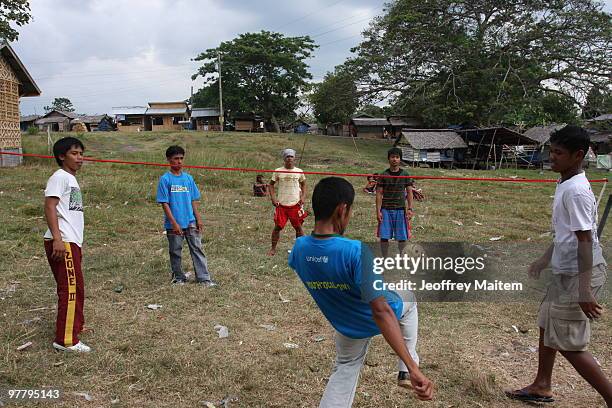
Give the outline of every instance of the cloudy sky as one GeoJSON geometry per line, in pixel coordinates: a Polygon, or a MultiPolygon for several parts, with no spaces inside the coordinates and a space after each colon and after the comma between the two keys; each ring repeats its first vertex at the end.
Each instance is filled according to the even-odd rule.
{"type": "Polygon", "coordinates": [[[312,75],[318,79],[349,56],[351,47],[358,44],[361,31],[367,26],[369,20],[382,11],[382,2],[374,0],[257,0],[30,0],[34,21],[20,29],[20,39],[12,45],[42,91],[42,97],[21,99],[21,114],[43,113],[43,107],[57,97],[68,97],[79,113],[107,113],[114,106],[144,105],[151,101],[188,99],[191,85],[196,91],[201,85],[201,80],[191,81],[190,76],[195,72],[198,64],[189,60],[203,50],[216,47],[221,41],[231,40],[241,33],[268,30],[283,32],[287,35],[310,35],[320,46],[315,57],[309,60],[312,75]]]}
{"type": "MultiPolygon", "coordinates": [[[[20,39],[12,45],[43,92],[42,97],[21,99],[21,114],[41,114],[55,97],[67,97],[72,101],[78,113],[109,113],[113,106],[145,105],[151,101],[183,100],[189,97],[191,85],[196,91],[201,85],[201,80],[191,81],[190,76],[195,72],[198,64],[189,60],[203,50],[216,47],[221,41],[231,40],[241,33],[266,30],[283,32],[287,35],[309,35],[321,46],[309,62],[315,80],[321,79],[325,73],[344,61],[350,54],[350,48],[359,43],[361,31],[367,26],[370,19],[382,12],[383,1],[370,0],[79,0],[30,0],[33,21],[20,29],[20,39]]],[[[612,11],[612,0],[606,0],[606,9],[612,11]]]]}

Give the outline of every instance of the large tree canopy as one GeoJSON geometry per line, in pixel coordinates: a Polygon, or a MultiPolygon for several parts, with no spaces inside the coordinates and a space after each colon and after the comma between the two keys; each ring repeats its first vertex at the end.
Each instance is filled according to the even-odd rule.
{"type": "Polygon", "coordinates": [[[359,104],[359,100],[355,83],[355,78],[344,72],[336,72],[326,74],[322,82],[314,85],[312,93],[308,96],[313,108],[314,115],[318,122],[325,125],[337,122],[345,123],[355,111],[359,104]]]}
{"type": "Polygon", "coordinates": [[[29,0],[2,0],[0,3],[0,40],[11,41],[17,40],[19,33],[9,24],[12,22],[18,26],[22,26],[28,23],[31,19],[29,0]]]}
{"type": "Polygon", "coordinates": [[[291,114],[299,104],[299,95],[307,85],[306,80],[312,78],[304,61],[309,57],[316,46],[309,37],[286,37],[279,33],[264,31],[257,33],[243,34],[231,41],[221,43],[217,48],[209,49],[199,55],[194,60],[204,62],[192,79],[202,75],[205,81],[205,86],[218,86],[217,65],[217,56],[221,54],[222,82],[224,107],[233,111],[255,111],[261,113],[274,124],[275,130],[279,132],[278,118],[291,114]]]}
{"type": "Polygon", "coordinates": [[[544,105],[563,107],[562,116],[567,117],[568,111],[575,116],[576,106],[583,103],[591,87],[608,83],[611,75],[612,35],[611,15],[602,11],[602,5],[592,0],[483,0],[463,1],[441,0],[397,0],[386,5],[384,14],[374,20],[364,34],[365,40],[353,50],[357,55],[346,63],[346,68],[359,76],[358,87],[364,97],[374,100],[390,99],[397,109],[420,116],[426,123],[439,125],[469,121],[476,124],[511,121],[539,122],[558,119],[555,112],[543,111],[544,105]]]}

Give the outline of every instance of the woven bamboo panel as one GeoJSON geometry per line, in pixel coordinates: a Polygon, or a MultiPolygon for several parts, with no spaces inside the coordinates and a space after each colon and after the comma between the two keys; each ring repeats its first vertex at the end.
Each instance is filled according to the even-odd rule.
{"type": "Polygon", "coordinates": [[[21,147],[21,135],[19,125],[19,82],[16,76],[4,58],[0,58],[0,148],[17,148],[21,147]]]}

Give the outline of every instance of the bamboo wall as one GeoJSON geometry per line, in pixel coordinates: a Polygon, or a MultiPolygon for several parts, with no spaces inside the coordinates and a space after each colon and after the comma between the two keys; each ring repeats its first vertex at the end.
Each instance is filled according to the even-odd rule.
{"type": "Polygon", "coordinates": [[[21,148],[21,136],[19,120],[19,81],[12,69],[2,56],[0,56],[0,149],[5,148],[21,148]]]}

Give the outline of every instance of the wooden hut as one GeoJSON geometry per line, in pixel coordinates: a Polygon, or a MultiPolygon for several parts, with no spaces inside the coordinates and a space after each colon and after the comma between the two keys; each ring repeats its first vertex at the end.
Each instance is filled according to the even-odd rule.
{"type": "MultiPolygon", "coordinates": [[[[22,152],[20,125],[19,102],[19,97],[40,96],[40,90],[14,51],[7,43],[0,43],[0,150],[8,152],[18,153],[22,152]]],[[[0,154],[0,167],[9,166],[15,166],[21,164],[22,160],[21,156],[12,156],[0,154]]]]}
{"type": "Polygon", "coordinates": [[[41,117],[39,116],[41,115],[28,115],[24,116],[20,116],[20,130],[23,132],[27,131],[30,127],[35,127],[34,122],[41,117]]]}
{"type": "Polygon", "coordinates": [[[191,111],[191,123],[192,129],[196,130],[205,131],[221,131],[220,118],[220,111],[218,108],[210,107],[208,108],[193,108],[191,111]]]}
{"type": "Polygon", "coordinates": [[[389,124],[387,128],[389,136],[395,138],[399,137],[404,129],[418,129],[422,127],[422,123],[418,119],[410,117],[403,115],[392,115],[387,117],[389,124]]]}
{"type": "Polygon", "coordinates": [[[69,112],[57,110],[51,110],[43,116],[35,121],[35,125],[39,127],[39,129],[45,131],[48,129],[53,132],[69,132],[71,129],[71,121],[77,118],[77,114],[73,112],[69,112]]]}
{"type": "Polygon", "coordinates": [[[413,164],[424,163],[434,166],[438,163],[438,166],[453,167],[455,160],[462,162],[468,146],[459,134],[453,130],[443,129],[406,129],[396,138],[395,146],[401,148],[403,161],[413,164]]]}
{"type": "Polygon", "coordinates": [[[549,139],[554,132],[564,127],[564,124],[552,124],[550,125],[533,127],[525,131],[523,134],[538,143],[536,146],[532,146],[525,149],[524,150],[528,157],[530,162],[535,166],[539,167],[550,168],[549,158],[550,148],[550,144],[549,139]]]}
{"type": "Polygon", "coordinates": [[[76,123],[80,122],[84,125],[87,131],[97,131],[100,125],[106,129],[107,129],[109,124],[112,128],[112,119],[109,115],[104,114],[100,115],[83,115],[79,116],[71,122],[72,127],[76,123]]]}
{"type": "Polygon", "coordinates": [[[385,134],[385,130],[390,124],[387,118],[353,117],[349,123],[350,133],[353,137],[368,138],[383,138],[385,134]]]}
{"type": "Polygon", "coordinates": [[[151,123],[151,127],[153,131],[178,131],[183,129],[185,123],[189,123],[189,115],[188,106],[185,101],[181,101],[177,102],[149,102],[149,107],[144,115],[150,119],[151,123]]]}
{"type": "Polygon", "coordinates": [[[238,112],[233,115],[234,125],[234,130],[236,131],[253,132],[257,132],[259,125],[256,119],[257,118],[254,112],[238,112]]]}
{"type": "Polygon", "coordinates": [[[150,117],[146,117],[147,106],[123,106],[119,107],[112,107],[112,113],[119,132],[133,132],[148,131],[152,130],[150,117]]]}

